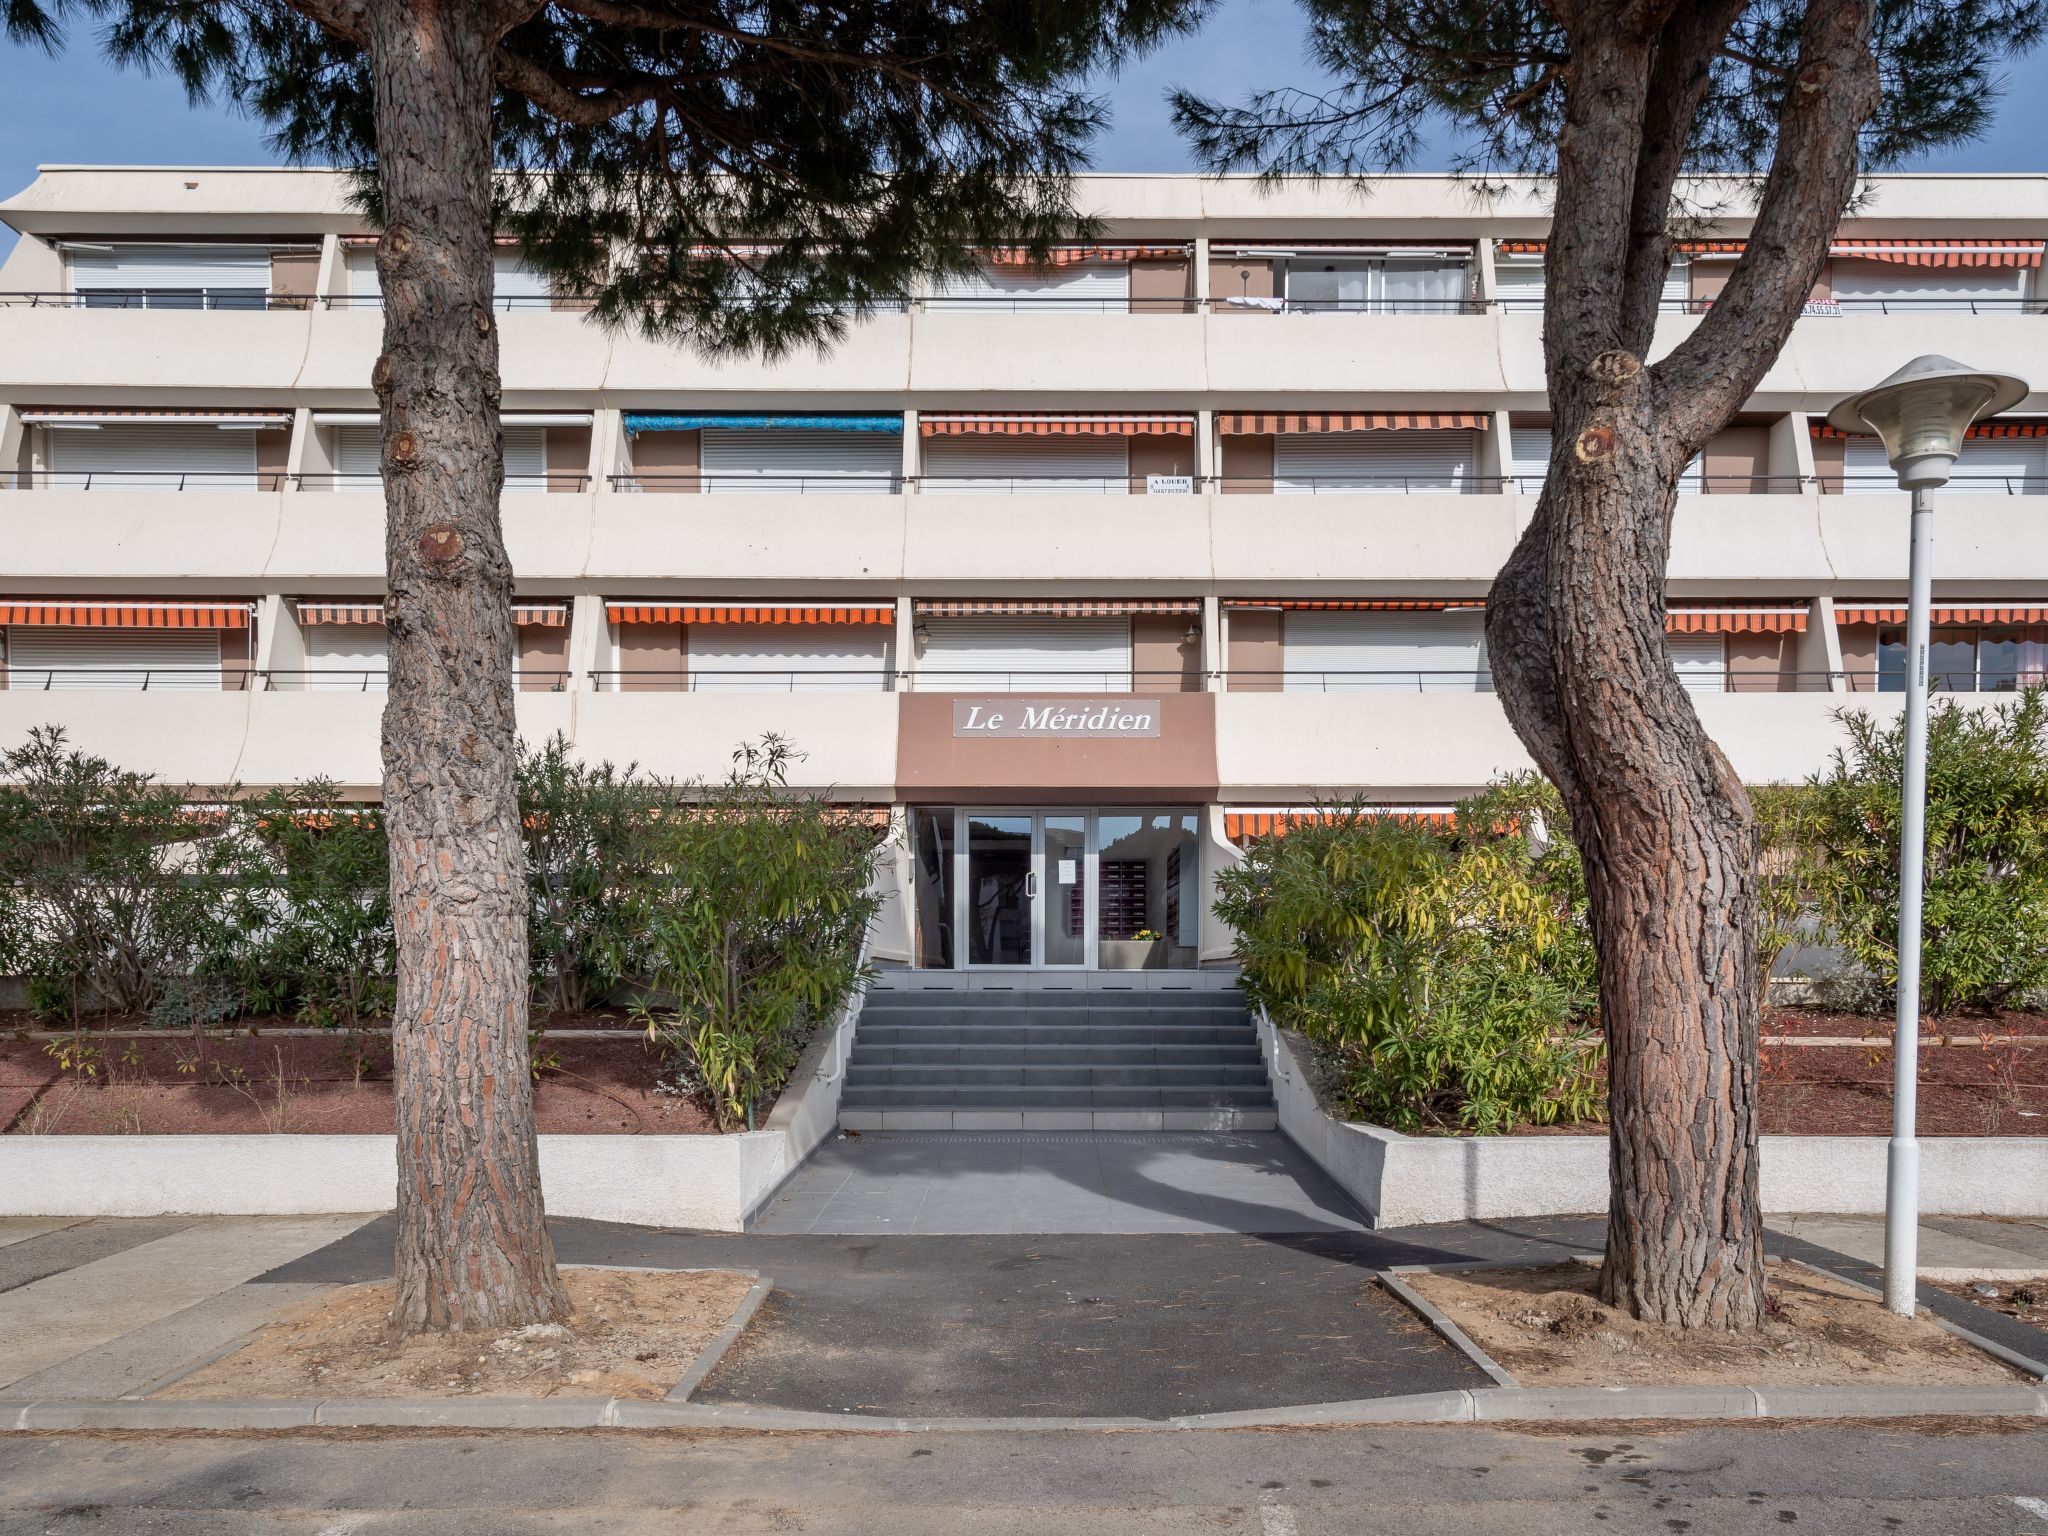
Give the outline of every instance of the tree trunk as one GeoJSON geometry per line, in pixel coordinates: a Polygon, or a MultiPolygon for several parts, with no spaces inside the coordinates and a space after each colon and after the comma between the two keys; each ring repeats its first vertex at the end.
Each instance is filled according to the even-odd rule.
{"type": "Polygon", "coordinates": [[[527,1043],[528,959],[523,857],[514,774],[517,741],[512,681],[511,574],[500,525],[499,361],[492,298],[492,60],[498,31],[482,6],[454,0],[370,0],[364,17],[374,78],[384,231],[378,255],[385,314],[384,348],[372,377],[380,401],[387,540],[389,695],[383,722],[384,789],[398,962],[394,1047],[398,1129],[398,1174],[395,1326],[405,1331],[476,1330],[558,1319],[569,1311],[543,1218],[527,1043]]]}
{"type": "Polygon", "coordinates": [[[1575,446],[1560,445],[1538,514],[1498,579],[1488,606],[1489,651],[1502,699],[1521,737],[1562,792],[1584,860],[1609,1060],[1611,1199],[1601,1297],[1647,1320],[1690,1327],[1750,1330],[1763,1320],[1764,1279],[1758,1169],[1755,833],[1747,797],[1726,759],[1705,733],[1665,654],[1662,586],[1676,476],[1640,428],[1614,468],[1567,468],[1575,446]]]}

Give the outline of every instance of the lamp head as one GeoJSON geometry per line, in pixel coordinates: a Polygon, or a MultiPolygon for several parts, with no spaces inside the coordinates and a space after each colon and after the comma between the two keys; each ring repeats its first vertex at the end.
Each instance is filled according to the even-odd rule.
{"type": "Polygon", "coordinates": [[[2016,405],[2029,391],[2025,381],[2009,376],[1976,371],[1943,356],[1925,355],[1915,359],[1877,385],[1839,404],[1828,416],[1828,424],[1855,436],[1874,432],[1882,441],[1902,489],[1929,488],[1945,484],[1971,424],[2016,405]]]}

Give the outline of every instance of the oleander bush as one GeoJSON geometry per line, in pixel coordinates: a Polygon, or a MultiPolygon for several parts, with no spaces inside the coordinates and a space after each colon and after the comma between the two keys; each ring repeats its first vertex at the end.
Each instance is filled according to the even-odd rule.
{"type": "MultiPolygon", "coordinates": [[[[2048,988],[2048,701],[2036,686],[1993,708],[1937,700],[1930,711],[1921,1003],[1931,1013],[2015,1004],[2048,988]]],[[[1837,713],[1850,740],[1810,785],[1815,905],[1831,938],[1874,984],[1869,1005],[1887,1009],[1896,991],[1903,720],[1886,725],[1856,710],[1837,713]]]]}
{"type": "Polygon", "coordinates": [[[864,981],[861,939],[882,898],[872,888],[884,845],[875,828],[815,795],[790,789],[787,769],[800,758],[784,739],[771,735],[739,749],[726,780],[689,785],[673,813],[659,818],[661,861],[668,877],[649,906],[647,983],[666,1003],[637,1010],[650,1035],[682,1060],[686,1080],[700,1084],[722,1126],[752,1125],[755,1107],[781,1088],[813,1032],[836,1015],[864,981]]]}
{"type": "Polygon", "coordinates": [[[1584,880],[1555,791],[1533,776],[1523,775],[1466,802],[1450,825],[1372,813],[1360,802],[1343,802],[1251,846],[1241,864],[1218,875],[1218,913],[1237,930],[1244,989],[1281,1026],[1299,1031],[1319,1049],[1343,1114],[1400,1129],[1498,1133],[1523,1122],[1544,1124],[1596,1117],[1603,1099],[1603,1045],[1597,1025],[1594,952],[1585,918],[1584,880]]]}

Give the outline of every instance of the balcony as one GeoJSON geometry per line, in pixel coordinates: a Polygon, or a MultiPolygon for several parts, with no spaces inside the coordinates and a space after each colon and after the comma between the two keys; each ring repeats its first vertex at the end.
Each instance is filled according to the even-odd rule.
{"type": "MultiPolygon", "coordinates": [[[[1472,692],[1266,693],[1229,692],[1216,696],[1218,773],[1226,795],[1292,801],[1360,785],[1425,799],[1450,798],[1505,774],[1533,768],[1494,696],[1472,692]]],[[[1747,691],[1695,695],[1694,702],[1703,723],[1747,783],[1795,782],[1824,767],[1834,749],[1847,739],[1833,713],[1844,706],[1873,713],[1887,721],[1897,717],[1903,699],[1888,695],[1747,691]]]]}
{"type": "MultiPolygon", "coordinates": [[[[74,746],[181,786],[209,790],[238,784],[258,786],[325,776],[354,791],[374,790],[381,782],[380,731],[386,696],[381,688],[338,691],[259,687],[246,691],[45,691],[0,688],[0,745],[15,745],[39,724],[62,725],[74,746]]],[[[587,760],[636,761],[651,774],[681,779],[723,777],[735,746],[774,730],[808,755],[799,770],[803,782],[855,794],[886,794],[894,781],[897,699],[887,694],[725,692],[608,694],[526,691],[516,699],[520,735],[535,744],[559,730],[587,760]]]]}

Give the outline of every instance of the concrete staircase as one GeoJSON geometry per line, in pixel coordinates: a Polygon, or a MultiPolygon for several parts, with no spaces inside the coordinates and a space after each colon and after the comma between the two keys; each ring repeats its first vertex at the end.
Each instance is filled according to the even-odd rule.
{"type": "Polygon", "coordinates": [[[1271,1129],[1277,1123],[1274,1101],[1250,1016],[1236,988],[1210,984],[1182,990],[1096,989],[1063,978],[1049,987],[1024,976],[1006,988],[929,991],[885,984],[865,999],[847,1068],[838,1121],[847,1129],[1194,1130],[1271,1129]]]}

